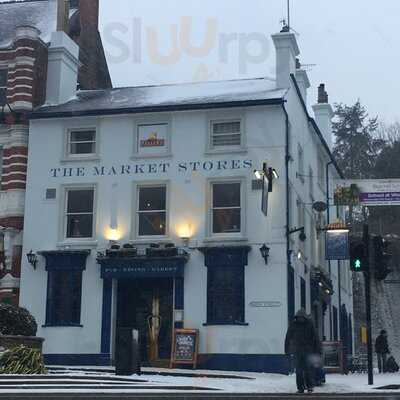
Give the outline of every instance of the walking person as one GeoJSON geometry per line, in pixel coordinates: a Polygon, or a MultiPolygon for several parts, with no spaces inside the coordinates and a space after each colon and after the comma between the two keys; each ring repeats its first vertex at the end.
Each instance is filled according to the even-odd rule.
{"type": "Polygon", "coordinates": [[[314,354],[321,354],[321,344],[313,324],[312,320],[308,318],[306,311],[304,309],[300,309],[297,313],[293,321],[290,325],[287,332],[285,342],[285,354],[293,354],[295,357],[296,375],[296,381],[298,393],[303,393],[306,389],[309,393],[313,392],[313,371],[314,373],[311,361],[314,354]]]}
{"type": "Polygon", "coordinates": [[[385,330],[381,330],[380,335],[376,338],[375,345],[375,351],[377,355],[378,363],[378,367],[379,373],[385,373],[386,371],[386,365],[387,355],[390,353],[388,344],[387,333],[385,330]]]}

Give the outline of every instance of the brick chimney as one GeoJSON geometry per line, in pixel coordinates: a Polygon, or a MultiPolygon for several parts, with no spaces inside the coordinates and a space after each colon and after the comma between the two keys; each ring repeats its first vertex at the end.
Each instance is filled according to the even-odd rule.
{"type": "Polygon", "coordinates": [[[57,31],[60,31],[68,33],[69,29],[69,11],[70,7],[69,0],[57,0],[57,31]]]}
{"type": "Polygon", "coordinates": [[[332,119],[334,114],[331,106],[329,103],[329,97],[327,92],[325,88],[325,84],[321,83],[318,88],[318,96],[317,103],[313,107],[316,122],[324,137],[330,149],[334,148],[333,147],[332,119]]]}
{"type": "Polygon", "coordinates": [[[291,80],[290,75],[296,73],[296,58],[300,53],[295,34],[283,30],[279,33],[272,35],[272,38],[275,46],[276,52],[276,82],[277,88],[289,88],[291,85],[291,80]]]}
{"type": "Polygon", "coordinates": [[[81,24],[81,29],[85,29],[89,28],[96,29],[97,32],[99,21],[99,0],[79,0],[79,8],[81,24]]]}

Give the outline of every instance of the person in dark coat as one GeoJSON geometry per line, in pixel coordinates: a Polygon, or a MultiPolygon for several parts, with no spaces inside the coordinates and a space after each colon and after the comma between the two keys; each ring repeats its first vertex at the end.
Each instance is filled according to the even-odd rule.
{"type": "Polygon", "coordinates": [[[375,351],[377,355],[379,373],[383,373],[386,372],[386,363],[387,355],[390,353],[388,344],[387,333],[385,330],[381,330],[380,335],[376,338],[375,345],[375,351]]]}
{"type": "Polygon", "coordinates": [[[285,354],[294,354],[296,363],[296,381],[298,392],[303,394],[306,389],[309,393],[313,391],[313,369],[311,362],[313,355],[321,353],[321,343],[312,321],[307,315],[306,311],[304,309],[300,309],[297,313],[293,321],[290,325],[287,332],[285,342],[285,354]]]}

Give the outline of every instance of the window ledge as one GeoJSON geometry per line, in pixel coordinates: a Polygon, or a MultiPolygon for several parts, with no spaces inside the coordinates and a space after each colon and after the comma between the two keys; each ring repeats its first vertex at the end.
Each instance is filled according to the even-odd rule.
{"type": "Polygon", "coordinates": [[[93,155],[89,156],[75,157],[63,157],[60,161],[61,163],[78,162],[98,162],[101,160],[99,156],[93,155]]]}
{"type": "Polygon", "coordinates": [[[134,239],[129,241],[130,244],[137,245],[149,245],[153,243],[158,243],[162,244],[167,243],[171,243],[175,242],[171,239],[167,237],[163,237],[161,238],[159,237],[151,238],[145,237],[147,238],[140,239],[136,238],[134,239]]]}
{"type": "Polygon", "coordinates": [[[203,326],[249,326],[249,323],[243,322],[211,322],[207,323],[203,323],[203,326]]]}
{"type": "Polygon", "coordinates": [[[68,241],[58,242],[56,246],[58,248],[64,248],[62,249],[69,248],[75,248],[88,247],[95,248],[99,245],[97,240],[92,240],[88,239],[90,240],[74,241],[68,241]]]}
{"type": "Polygon", "coordinates": [[[168,159],[173,158],[172,153],[164,153],[162,154],[151,154],[145,155],[135,154],[129,158],[132,160],[149,159],[159,159],[163,158],[168,159]]]}
{"type": "Polygon", "coordinates": [[[83,325],[79,324],[45,324],[41,326],[43,327],[41,328],[83,328],[83,325]]]}
{"type": "Polygon", "coordinates": [[[244,154],[248,153],[248,149],[246,148],[243,147],[239,148],[233,148],[213,149],[207,149],[205,152],[205,156],[210,155],[229,154],[233,153],[240,154],[244,154]]]}

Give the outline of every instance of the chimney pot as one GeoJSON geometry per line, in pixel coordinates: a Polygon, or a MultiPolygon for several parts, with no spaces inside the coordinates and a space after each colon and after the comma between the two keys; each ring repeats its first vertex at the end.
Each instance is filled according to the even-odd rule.
{"type": "Polygon", "coordinates": [[[328,94],[325,89],[325,84],[321,83],[318,88],[318,104],[325,104],[329,103],[329,99],[328,94]]]}

